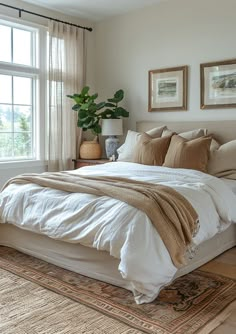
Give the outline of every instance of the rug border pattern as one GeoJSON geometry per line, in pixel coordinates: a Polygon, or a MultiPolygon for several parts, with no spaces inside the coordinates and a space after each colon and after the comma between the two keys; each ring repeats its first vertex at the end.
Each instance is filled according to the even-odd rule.
{"type": "MultiPolygon", "coordinates": [[[[200,316],[201,321],[196,328],[194,320],[194,316],[197,312],[199,315],[199,307],[193,307],[189,315],[184,315],[175,320],[168,326],[163,327],[160,323],[156,324],[151,319],[144,319],[140,316],[136,314],[131,310],[127,313],[127,309],[119,305],[113,303],[109,300],[98,296],[94,297],[93,293],[89,293],[82,289],[77,287],[75,288],[71,285],[56,278],[43,273],[27,266],[23,266],[20,264],[15,265],[12,261],[0,258],[0,267],[5,270],[17,275],[25,279],[33,282],[45,288],[60,294],[102,313],[126,324],[134,328],[149,334],[177,334],[187,332],[188,334],[192,334],[210,322],[213,318],[207,321],[206,320],[206,310],[217,309],[220,305],[224,304],[224,309],[230,305],[235,299],[232,293],[233,288],[236,296],[236,281],[220,275],[214,275],[226,283],[226,285],[217,291],[213,297],[209,298],[208,304],[203,306],[200,311],[201,317],[200,316]],[[224,296],[220,297],[223,289],[224,296]],[[225,294],[228,296],[227,301],[226,302],[225,294]]],[[[196,272],[206,276],[211,277],[213,274],[201,271],[197,270],[196,272]]],[[[217,311],[222,312],[222,307],[217,311]]]]}

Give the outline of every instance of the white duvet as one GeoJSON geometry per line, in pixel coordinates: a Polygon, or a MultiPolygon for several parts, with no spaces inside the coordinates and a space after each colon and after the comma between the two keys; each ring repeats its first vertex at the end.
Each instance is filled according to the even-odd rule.
{"type": "MultiPolygon", "coordinates": [[[[0,195],[0,222],[13,224],[27,230],[46,235],[52,238],[72,243],[79,243],[86,246],[109,252],[111,256],[120,259],[119,268],[122,277],[130,283],[135,299],[137,303],[149,302],[155,299],[161,288],[172,280],[177,270],[174,266],[167,250],[148,217],[141,211],[132,207],[125,203],[108,197],[97,197],[93,195],[74,193],[69,193],[47,188],[43,188],[35,184],[20,185],[10,184],[0,195]]],[[[159,183],[172,187],[188,199],[199,215],[200,228],[194,239],[194,244],[198,245],[202,242],[212,237],[232,222],[236,222],[236,197],[230,188],[222,180],[201,172],[191,170],[149,166],[125,162],[113,162],[106,164],[81,168],[70,172],[78,174],[117,176],[154,183],[159,183]]]]}

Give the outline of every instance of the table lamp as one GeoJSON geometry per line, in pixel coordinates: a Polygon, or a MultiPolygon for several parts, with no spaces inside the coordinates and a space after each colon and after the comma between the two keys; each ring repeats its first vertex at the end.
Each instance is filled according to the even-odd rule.
{"type": "Polygon", "coordinates": [[[103,119],[102,122],[102,135],[105,136],[109,136],[105,141],[105,145],[106,155],[108,159],[113,159],[113,160],[118,158],[118,155],[117,150],[119,146],[119,139],[116,137],[123,134],[123,128],[122,119],[103,119]]]}

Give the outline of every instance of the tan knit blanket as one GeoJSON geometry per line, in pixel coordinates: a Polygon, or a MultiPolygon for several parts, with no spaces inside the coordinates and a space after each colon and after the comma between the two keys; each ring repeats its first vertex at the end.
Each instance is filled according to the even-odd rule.
{"type": "Polygon", "coordinates": [[[8,181],[4,188],[11,183],[23,184],[30,183],[35,183],[43,187],[48,187],[68,192],[76,192],[92,194],[99,196],[108,196],[127,203],[132,206],[141,210],[148,216],[157,230],[169,252],[175,266],[178,267],[186,263],[184,256],[188,245],[190,245],[194,234],[197,228],[197,221],[198,217],[196,212],[190,203],[183,196],[173,189],[167,186],[159,185],[117,177],[99,177],[83,176],[64,172],[48,173],[38,174],[24,174],[16,177],[8,181]]]}

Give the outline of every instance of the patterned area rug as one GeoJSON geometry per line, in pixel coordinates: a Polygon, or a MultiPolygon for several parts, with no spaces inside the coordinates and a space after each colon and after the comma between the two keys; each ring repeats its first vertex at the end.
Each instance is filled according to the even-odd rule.
{"type": "Polygon", "coordinates": [[[124,289],[80,275],[19,252],[10,248],[0,246],[0,268],[8,271],[18,276],[35,283],[58,294],[69,298],[79,303],[92,308],[110,317],[128,325],[133,329],[137,329],[144,333],[157,334],[179,334],[208,333],[218,325],[227,315],[231,302],[236,301],[236,281],[232,279],[222,276],[197,270],[176,280],[173,284],[163,290],[154,302],[147,304],[137,305],[133,299],[132,293],[124,289]]]}

